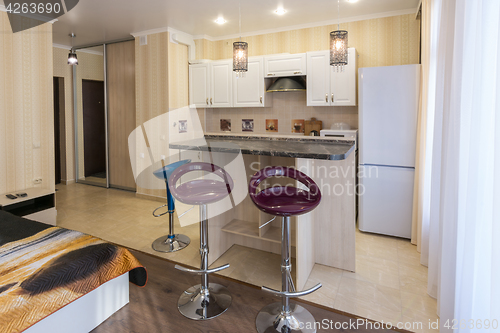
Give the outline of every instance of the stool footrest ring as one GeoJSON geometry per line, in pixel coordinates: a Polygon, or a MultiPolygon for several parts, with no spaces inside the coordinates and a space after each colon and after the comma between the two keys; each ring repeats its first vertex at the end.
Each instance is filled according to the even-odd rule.
{"type": "Polygon", "coordinates": [[[175,265],[175,268],[184,272],[195,274],[199,275],[208,274],[214,273],[225,269],[230,267],[230,265],[229,264],[225,264],[225,265],[210,269],[204,270],[199,270],[186,268],[179,265],[175,265]]]}
{"type": "Polygon", "coordinates": [[[280,291],[263,286],[261,289],[264,291],[274,294],[276,296],[283,296],[291,298],[299,297],[307,295],[312,293],[322,287],[322,283],[319,283],[313,287],[309,289],[297,292],[296,291],[290,292],[288,292],[280,291]]]}
{"type": "Polygon", "coordinates": [[[160,217],[170,212],[169,210],[163,213],[156,215],[158,214],[155,214],[157,210],[169,205],[165,204],[155,209],[152,214],[153,214],[154,217],[160,217]]]}

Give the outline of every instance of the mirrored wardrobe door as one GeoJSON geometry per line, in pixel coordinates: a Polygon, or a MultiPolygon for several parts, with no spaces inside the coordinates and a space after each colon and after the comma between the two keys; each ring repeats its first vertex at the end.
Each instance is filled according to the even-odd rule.
{"type": "Polygon", "coordinates": [[[89,48],[77,49],[78,64],[76,68],[76,128],[77,134],[76,139],[77,145],[76,163],[77,161],[77,181],[83,183],[107,187],[108,186],[107,173],[107,136],[106,113],[105,82],[105,65],[104,45],[89,48]]]}

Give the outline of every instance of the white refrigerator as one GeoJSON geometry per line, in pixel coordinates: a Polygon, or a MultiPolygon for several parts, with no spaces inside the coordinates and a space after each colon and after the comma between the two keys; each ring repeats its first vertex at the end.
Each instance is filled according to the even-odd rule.
{"type": "Polygon", "coordinates": [[[406,238],[411,238],[412,208],[417,129],[417,117],[419,105],[420,83],[420,65],[404,65],[398,66],[363,68],[359,69],[359,174],[359,185],[358,189],[359,201],[359,212],[358,227],[362,231],[406,238]]]}

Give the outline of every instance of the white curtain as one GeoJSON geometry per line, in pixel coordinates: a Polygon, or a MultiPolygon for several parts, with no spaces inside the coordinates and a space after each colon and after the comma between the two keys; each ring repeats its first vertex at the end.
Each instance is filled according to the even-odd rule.
{"type": "Polygon", "coordinates": [[[428,293],[437,298],[442,332],[448,330],[455,324],[458,331],[470,331],[491,332],[500,330],[500,32],[500,0],[424,0],[423,6],[431,12],[429,24],[430,30],[422,39],[428,57],[423,66],[425,84],[424,88],[420,132],[419,167],[417,182],[419,189],[416,201],[416,220],[423,263],[428,263],[428,293]],[[491,325],[497,319],[497,330],[491,325]]]}
{"type": "Polygon", "coordinates": [[[421,264],[428,266],[429,254],[430,198],[431,184],[432,156],[428,154],[432,153],[433,139],[434,117],[436,87],[436,64],[437,44],[439,25],[439,8],[436,1],[428,0],[423,0],[422,4],[421,27],[422,25],[421,42],[422,47],[421,54],[421,67],[422,69],[420,110],[418,120],[417,157],[416,157],[413,214],[411,242],[417,246],[417,250],[421,253],[421,264]]]}

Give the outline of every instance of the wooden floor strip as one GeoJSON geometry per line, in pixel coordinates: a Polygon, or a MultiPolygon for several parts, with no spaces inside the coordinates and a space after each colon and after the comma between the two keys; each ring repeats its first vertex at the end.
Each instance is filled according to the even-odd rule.
{"type": "MultiPolygon", "coordinates": [[[[205,321],[196,321],[185,318],[177,309],[177,301],[181,293],[190,286],[200,283],[200,277],[176,270],[173,263],[151,255],[130,250],[148,270],[149,278],[146,288],[130,287],[130,303],[112,316],[92,332],[97,333],[163,333],[167,332],[194,333],[229,333],[236,332],[241,333],[256,332],[255,319],[260,309],[266,305],[280,300],[256,288],[256,287],[227,278],[218,276],[210,276],[210,281],[226,286],[232,294],[233,300],[230,308],[223,314],[216,318],[205,321]]],[[[319,328],[317,332],[328,332],[339,331],[335,326],[340,327],[342,323],[346,323],[341,331],[345,332],[391,332],[391,330],[368,327],[373,324],[358,326],[353,330],[350,322],[356,323],[357,318],[333,311],[325,307],[317,306],[305,301],[300,301],[301,305],[308,309],[319,323],[329,323],[319,328]]]]}

